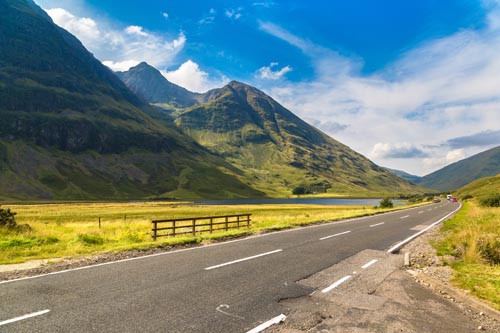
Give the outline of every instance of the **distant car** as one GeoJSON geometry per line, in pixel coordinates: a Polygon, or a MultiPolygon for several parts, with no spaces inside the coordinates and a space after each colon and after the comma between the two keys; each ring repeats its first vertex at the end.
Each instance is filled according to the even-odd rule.
{"type": "Polygon", "coordinates": [[[447,195],[447,200],[451,200],[452,199],[452,195],[450,194],[447,195]]]}
{"type": "Polygon", "coordinates": [[[458,201],[456,197],[452,197],[451,200],[451,202],[457,202],[458,201]]]}

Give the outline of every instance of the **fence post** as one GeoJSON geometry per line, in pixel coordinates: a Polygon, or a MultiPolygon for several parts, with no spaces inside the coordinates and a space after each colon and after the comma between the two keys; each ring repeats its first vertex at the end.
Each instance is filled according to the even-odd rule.
{"type": "Polygon", "coordinates": [[[252,214],[248,214],[247,217],[247,228],[250,229],[250,215],[252,214]]]}
{"type": "Polygon", "coordinates": [[[157,223],[156,221],[152,221],[153,225],[153,240],[156,241],[157,237],[157,223]]]}
{"type": "Polygon", "coordinates": [[[197,219],[193,218],[192,227],[192,233],[194,237],[195,235],[195,226],[196,220],[197,219]]]}
{"type": "Polygon", "coordinates": [[[173,220],[172,223],[172,229],[173,235],[175,238],[176,234],[176,220],[173,220]]]}
{"type": "Polygon", "coordinates": [[[98,221],[99,229],[101,228],[101,218],[100,216],[98,221]]]}
{"type": "Polygon", "coordinates": [[[213,219],[211,216],[210,221],[210,227],[209,225],[210,229],[210,233],[214,232],[213,231],[213,219]]]}
{"type": "Polygon", "coordinates": [[[238,214],[237,219],[237,228],[239,231],[240,225],[240,217],[238,214]]]}
{"type": "Polygon", "coordinates": [[[225,216],[225,230],[228,231],[228,216],[225,216]]]}

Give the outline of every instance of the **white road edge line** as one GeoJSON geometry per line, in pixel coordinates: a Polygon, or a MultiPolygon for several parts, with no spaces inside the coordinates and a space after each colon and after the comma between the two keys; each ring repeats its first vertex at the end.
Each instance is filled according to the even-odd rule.
{"type": "Polygon", "coordinates": [[[411,216],[409,215],[404,216],[400,217],[400,219],[405,219],[411,216]]]}
{"type": "Polygon", "coordinates": [[[51,311],[47,309],[48,310],[44,310],[37,312],[33,313],[18,317],[3,321],[0,322],[0,326],[6,325],[11,323],[23,320],[34,317],[42,315],[47,313],[51,311]]]}
{"type": "Polygon", "coordinates": [[[319,228],[339,224],[350,223],[371,218],[375,216],[386,216],[399,213],[403,211],[414,211],[422,207],[414,207],[405,209],[387,212],[382,214],[365,216],[341,220],[329,222],[327,223],[304,226],[300,228],[287,229],[259,235],[254,235],[244,238],[218,243],[183,249],[159,253],[124,259],[107,262],[74,268],[37,275],[8,280],[0,281],[0,285],[5,284],[34,279],[55,275],[63,274],[76,271],[96,268],[104,266],[139,260],[148,259],[153,257],[166,256],[182,252],[193,251],[214,247],[222,246],[233,243],[242,242],[264,237],[268,237],[285,233],[294,232],[298,232],[305,229],[319,228]]]}
{"type": "Polygon", "coordinates": [[[373,227],[385,224],[385,222],[381,222],[381,223],[374,224],[369,226],[370,228],[373,227]]]}
{"type": "Polygon", "coordinates": [[[322,293],[326,293],[332,290],[340,285],[344,282],[351,278],[352,277],[351,275],[347,275],[334,283],[328,287],[322,290],[322,293]]]}
{"type": "Polygon", "coordinates": [[[374,259],[372,260],[361,267],[362,269],[366,269],[377,262],[379,261],[376,259],[374,259]]]}
{"type": "Polygon", "coordinates": [[[272,326],[273,325],[278,324],[285,320],[286,319],[286,315],[282,314],[278,316],[254,328],[246,332],[247,333],[257,333],[261,332],[266,329],[272,326]]]}
{"type": "Polygon", "coordinates": [[[437,221],[433,223],[424,229],[411,236],[397,244],[392,247],[388,250],[387,251],[388,253],[392,253],[399,249],[401,247],[415,238],[422,234],[436,225],[447,219],[449,217],[456,213],[457,211],[461,209],[462,205],[461,202],[459,206],[456,210],[455,210],[445,216],[437,221]]]}
{"type": "Polygon", "coordinates": [[[319,239],[320,241],[325,240],[330,238],[335,237],[346,234],[352,232],[350,231],[347,231],[339,233],[333,235],[327,236],[319,239]]]}
{"type": "Polygon", "coordinates": [[[281,249],[277,249],[279,250],[276,250],[260,254],[244,258],[243,258],[229,262],[224,263],[217,265],[211,266],[204,269],[206,270],[210,270],[226,266],[233,264],[238,263],[265,256],[280,252],[284,251],[281,249]]]}

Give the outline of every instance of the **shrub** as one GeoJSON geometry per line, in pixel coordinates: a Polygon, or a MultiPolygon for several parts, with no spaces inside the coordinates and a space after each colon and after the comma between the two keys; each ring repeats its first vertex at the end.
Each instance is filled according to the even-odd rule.
{"type": "Polygon", "coordinates": [[[296,187],[292,190],[292,193],[295,195],[302,195],[307,193],[306,188],[303,186],[298,186],[296,187]]]}
{"type": "Polygon", "coordinates": [[[16,228],[17,224],[15,220],[15,215],[17,214],[13,212],[12,213],[10,209],[6,209],[0,208],[0,228],[5,228],[12,229],[16,228]]]}
{"type": "Polygon", "coordinates": [[[484,207],[500,207],[500,193],[498,193],[485,198],[484,198],[480,200],[480,205],[484,207]]]}
{"type": "Polygon", "coordinates": [[[463,196],[462,199],[464,201],[470,199],[474,198],[473,197],[472,195],[468,194],[467,194],[463,196]]]}
{"type": "Polygon", "coordinates": [[[381,209],[382,208],[391,208],[393,207],[393,203],[390,198],[385,198],[381,200],[379,205],[381,209]]]}
{"type": "Polygon", "coordinates": [[[78,236],[78,240],[83,243],[87,245],[100,245],[104,244],[104,240],[101,236],[93,234],[81,234],[78,236]]]}

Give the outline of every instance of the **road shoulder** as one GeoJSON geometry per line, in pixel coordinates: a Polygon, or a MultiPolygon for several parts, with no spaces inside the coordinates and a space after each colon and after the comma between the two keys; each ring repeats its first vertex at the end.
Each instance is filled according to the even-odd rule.
{"type": "Polygon", "coordinates": [[[287,318],[281,325],[270,328],[268,332],[452,332],[457,333],[462,332],[481,331],[500,332],[500,318],[496,316],[496,312],[486,310],[487,306],[453,287],[448,281],[452,274],[448,266],[438,270],[439,264],[428,241],[437,232],[438,228],[434,228],[431,232],[406,245],[400,253],[413,252],[412,267],[404,267],[403,254],[394,255],[379,251],[365,250],[298,283],[314,288],[318,291],[306,297],[284,300],[280,303],[286,310],[287,318]],[[350,277],[334,288],[325,293],[321,292],[329,285],[342,280],[349,275],[350,277]],[[363,270],[362,266],[374,261],[370,267],[363,270]]]}

